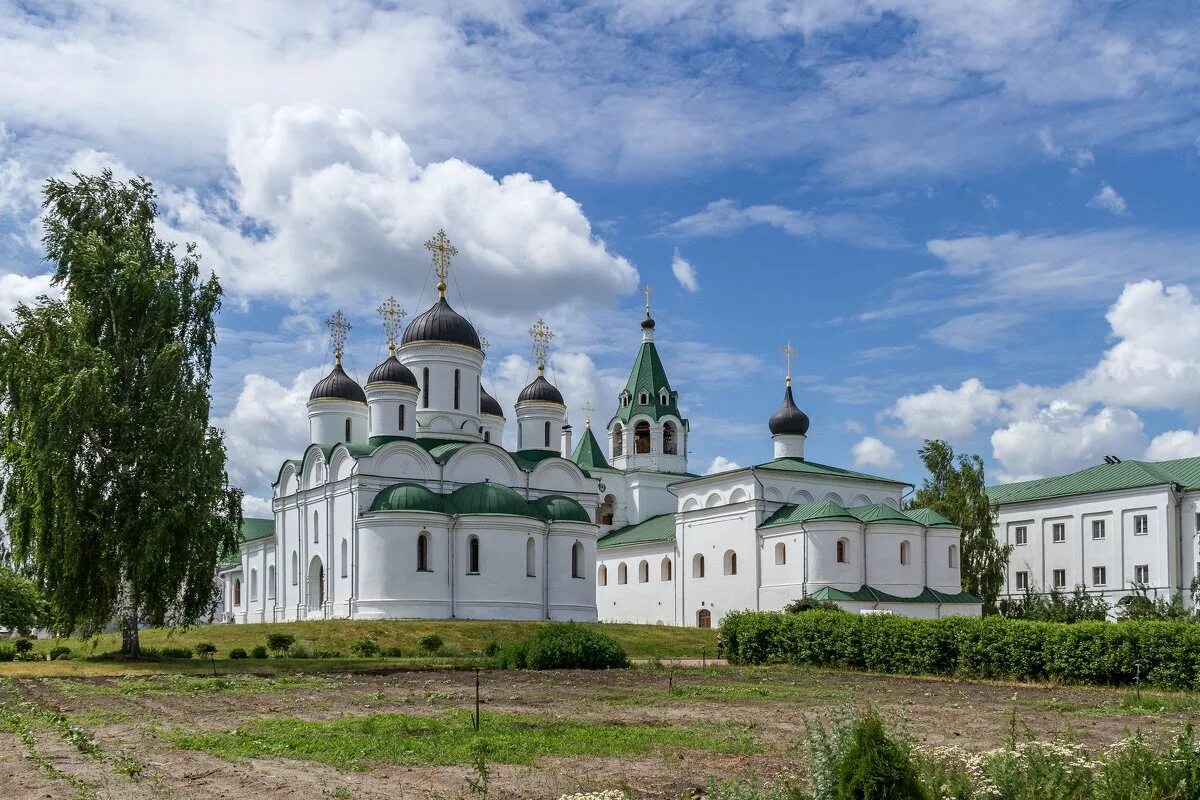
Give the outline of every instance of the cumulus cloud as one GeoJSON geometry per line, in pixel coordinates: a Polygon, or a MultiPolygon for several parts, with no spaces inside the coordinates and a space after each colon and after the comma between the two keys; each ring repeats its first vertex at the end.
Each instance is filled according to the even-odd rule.
{"type": "Polygon", "coordinates": [[[855,466],[861,468],[896,469],[900,466],[895,449],[891,447],[876,437],[866,436],[854,445],[851,450],[855,466]]]}
{"type": "Polygon", "coordinates": [[[1190,458],[1200,456],[1200,430],[1175,430],[1162,433],[1152,439],[1145,453],[1145,459],[1154,461],[1190,458]]]}
{"type": "Polygon", "coordinates": [[[925,392],[901,396],[884,416],[899,421],[902,434],[909,437],[953,440],[970,435],[979,424],[995,417],[1001,406],[1002,394],[985,386],[979,379],[973,378],[964,381],[957,389],[947,389],[939,384],[925,392]]]}
{"type": "Polygon", "coordinates": [[[19,304],[31,305],[41,295],[57,295],[59,290],[51,284],[53,276],[49,274],[26,276],[13,273],[0,274],[0,323],[11,323],[14,318],[13,310],[19,304]]]}
{"type": "Polygon", "coordinates": [[[694,293],[700,290],[699,284],[694,266],[688,261],[682,257],[678,249],[676,249],[673,256],[671,266],[672,273],[680,285],[682,287],[689,292],[694,293]]]}
{"type": "Polygon", "coordinates": [[[994,456],[1004,467],[999,477],[1003,481],[1017,481],[1072,471],[1086,465],[1102,463],[1103,457],[1110,454],[1125,458],[1135,457],[1143,452],[1146,446],[1146,438],[1141,422],[1135,413],[1127,409],[1105,408],[1089,413],[1085,407],[1057,399],[1030,417],[1015,421],[993,433],[991,439],[994,456]]]}
{"type": "Polygon", "coordinates": [[[1090,207],[1106,210],[1118,216],[1128,216],[1129,212],[1126,201],[1111,185],[1103,184],[1098,192],[1088,203],[1090,207]]]}
{"type": "Polygon", "coordinates": [[[709,475],[741,468],[739,464],[723,456],[717,455],[710,463],[706,469],[704,474],[709,475]]]}

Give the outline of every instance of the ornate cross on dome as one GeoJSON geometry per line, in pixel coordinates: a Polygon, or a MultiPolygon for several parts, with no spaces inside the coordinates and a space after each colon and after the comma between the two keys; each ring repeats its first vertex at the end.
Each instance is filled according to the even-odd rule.
{"type": "Polygon", "coordinates": [[[406,312],[391,295],[387,300],[378,307],[377,311],[381,316],[390,355],[394,355],[406,312]]]}
{"type": "Polygon", "coordinates": [[[480,348],[484,355],[485,360],[490,347],[490,343],[488,339],[483,335],[479,333],[480,348]]]}
{"type": "Polygon", "coordinates": [[[792,359],[796,352],[795,348],[791,345],[789,337],[786,344],[780,351],[785,356],[786,366],[786,381],[790,386],[791,380],[791,365],[792,359]]]}
{"type": "Polygon", "coordinates": [[[594,405],[589,401],[582,404],[582,409],[585,414],[585,427],[590,428],[591,415],[595,409],[594,405]]]}
{"type": "Polygon", "coordinates": [[[645,284],[641,290],[645,297],[645,309],[648,317],[650,315],[651,303],[651,297],[654,291],[651,285],[645,284]]]}
{"type": "Polygon", "coordinates": [[[443,228],[439,229],[436,235],[425,243],[424,247],[431,252],[439,280],[437,287],[441,297],[444,297],[447,288],[446,280],[449,270],[451,260],[459,251],[452,245],[443,228]]]}
{"type": "Polygon", "coordinates": [[[331,340],[336,364],[340,366],[346,342],[348,332],[351,326],[343,312],[339,309],[324,322],[330,330],[331,340]]]}
{"type": "Polygon", "coordinates": [[[533,342],[533,354],[538,367],[539,375],[544,374],[550,342],[554,337],[554,333],[540,317],[537,322],[528,330],[533,342]]]}

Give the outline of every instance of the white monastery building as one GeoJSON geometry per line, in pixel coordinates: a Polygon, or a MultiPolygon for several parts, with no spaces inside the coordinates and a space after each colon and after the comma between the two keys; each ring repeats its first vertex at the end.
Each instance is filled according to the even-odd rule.
{"type": "Polygon", "coordinates": [[[514,410],[517,450],[504,450],[505,412],[480,383],[485,353],[477,330],[445,301],[446,274],[455,251],[441,230],[428,244],[439,277],[437,302],[399,333],[403,313],[392,299],[381,306],[390,353],[361,386],[341,366],[347,323],[339,311],[332,319],[334,369],[313,387],[308,404],[311,442],[301,458],[284,462],[273,487],[274,519],[246,520],[241,548],[220,570],[220,619],[249,622],[326,618],[442,618],[605,621],[712,626],[733,609],[778,609],[803,596],[832,600],[849,610],[897,613],[926,617],[980,613],[980,601],[961,589],[958,528],[929,510],[900,511],[905,483],[805,460],[809,418],[795,405],[788,376],[783,405],[769,421],[775,458],[760,465],[702,477],[686,471],[690,429],[657,351],[648,291],[640,348],[600,444],[589,423],[573,448],[562,393],[544,377],[551,332],[540,321],[531,329],[539,374],[519,395],[514,410]]]}
{"type": "Polygon", "coordinates": [[[1079,587],[1115,605],[1141,587],[1150,597],[1180,595],[1190,605],[1192,583],[1200,574],[1200,457],[1158,462],[1125,461],[1109,455],[1103,463],[1071,474],[991,487],[988,491],[991,502],[998,508],[995,533],[1000,542],[1012,545],[1004,593],[1015,598],[1029,592],[1072,591],[1079,587]]]}

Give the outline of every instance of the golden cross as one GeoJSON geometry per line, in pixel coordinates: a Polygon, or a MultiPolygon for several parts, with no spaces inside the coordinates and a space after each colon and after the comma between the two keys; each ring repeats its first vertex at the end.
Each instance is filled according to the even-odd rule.
{"type": "Polygon", "coordinates": [[[589,401],[582,404],[582,409],[585,414],[585,426],[590,428],[591,415],[595,409],[594,405],[589,401]]]}
{"type": "Polygon", "coordinates": [[[452,257],[458,254],[457,250],[451,243],[443,229],[439,229],[435,236],[425,243],[424,247],[431,252],[439,280],[437,289],[443,298],[446,290],[446,278],[448,274],[452,257]]]}
{"type": "Polygon", "coordinates": [[[540,317],[537,322],[528,330],[533,342],[533,354],[538,367],[539,374],[543,374],[546,365],[550,341],[554,338],[554,333],[540,317]]]}
{"type": "Polygon", "coordinates": [[[406,312],[399,304],[394,297],[390,297],[380,305],[377,310],[381,317],[390,354],[394,355],[406,312]]]}
{"type": "Polygon", "coordinates": [[[479,336],[480,344],[480,348],[484,355],[485,360],[490,346],[490,342],[484,335],[480,334],[479,336]]]}
{"type": "Polygon", "coordinates": [[[796,352],[795,348],[791,345],[789,337],[785,346],[779,351],[785,356],[786,364],[786,371],[787,381],[790,385],[791,379],[791,365],[792,359],[796,352]]]}
{"type": "Polygon", "coordinates": [[[340,365],[346,342],[348,332],[351,326],[343,312],[339,309],[330,317],[326,320],[325,324],[330,330],[331,338],[336,364],[340,365]]]}
{"type": "Polygon", "coordinates": [[[649,317],[651,305],[651,296],[655,290],[648,283],[642,287],[642,291],[645,296],[645,311],[649,317]]]}

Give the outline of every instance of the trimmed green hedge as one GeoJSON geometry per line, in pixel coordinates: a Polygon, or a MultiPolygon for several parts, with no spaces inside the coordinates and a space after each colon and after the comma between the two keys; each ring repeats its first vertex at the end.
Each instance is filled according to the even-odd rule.
{"type": "Polygon", "coordinates": [[[1165,688],[1200,689],[1200,625],[1186,622],[1089,622],[1069,624],[1014,620],[997,617],[977,618],[955,617],[931,620],[882,615],[859,615],[816,611],[797,614],[774,612],[735,612],[726,616],[721,627],[725,655],[736,664],[791,663],[900,674],[961,675],[971,677],[1034,680],[1052,679],[1067,683],[1121,685],[1134,683],[1135,665],[1140,663],[1142,680],[1165,688]]]}

